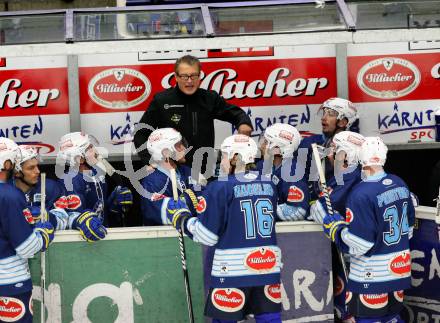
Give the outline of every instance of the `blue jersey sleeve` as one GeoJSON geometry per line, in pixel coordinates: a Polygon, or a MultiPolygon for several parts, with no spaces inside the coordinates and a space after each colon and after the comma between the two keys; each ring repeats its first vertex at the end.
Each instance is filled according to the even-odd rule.
{"type": "Polygon", "coordinates": [[[166,207],[168,203],[171,193],[171,189],[169,188],[170,184],[167,184],[154,175],[154,173],[148,176],[142,180],[142,186],[148,193],[147,197],[142,196],[141,201],[141,211],[143,219],[144,225],[163,225],[170,224],[167,219],[166,212],[166,207]]]}
{"type": "Polygon", "coordinates": [[[201,196],[201,200],[203,201],[203,208],[199,209],[197,216],[189,219],[187,225],[187,229],[191,234],[194,241],[210,246],[215,245],[218,241],[221,234],[226,224],[227,205],[229,204],[226,186],[217,181],[209,184],[201,196]]]}
{"type": "Polygon", "coordinates": [[[23,258],[30,258],[41,249],[42,243],[41,237],[34,232],[31,226],[26,219],[30,212],[27,208],[26,202],[23,193],[14,187],[8,185],[1,187],[8,190],[2,197],[1,206],[2,204],[1,228],[3,235],[11,246],[15,249],[18,255],[23,258]]]}
{"type": "Polygon", "coordinates": [[[377,238],[377,231],[376,226],[378,225],[375,216],[376,212],[374,203],[366,196],[356,191],[355,193],[350,195],[347,201],[345,216],[348,227],[343,229],[336,242],[340,249],[353,255],[364,255],[373,247],[377,238]]]}

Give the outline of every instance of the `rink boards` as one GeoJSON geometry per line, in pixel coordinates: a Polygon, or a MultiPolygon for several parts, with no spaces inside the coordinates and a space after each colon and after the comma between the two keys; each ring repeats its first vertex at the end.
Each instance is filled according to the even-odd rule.
{"type": "MultiPolygon", "coordinates": [[[[45,298],[47,322],[97,323],[102,322],[187,322],[187,309],[182,270],[176,231],[170,227],[136,227],[110,229],[106,240],[91,244],[84,242],[75,231],[59,232],[53,244],[46,255],[46,289],[45,298]]],[[[278,241],[283,253],[282,292],[283,322],[318,322],[333,321],[330,246],[319,225],[309,222],[277,223],[278,241]]],[[[440,269],[438,258],[440,250],[434,217],[435,208],[419,207],[412,253],[413,284],[417,287],[407,293],[407,310],[408,322],[433,322],[440,316],[440,269]]],[[[186,239],[188,266],[196,322],[203,322],[203,309],[204,299],[202,247],[186,239]]],[[[40,322],[40,256],[30,261],[34,284],[34,322],[40,322]]]]}

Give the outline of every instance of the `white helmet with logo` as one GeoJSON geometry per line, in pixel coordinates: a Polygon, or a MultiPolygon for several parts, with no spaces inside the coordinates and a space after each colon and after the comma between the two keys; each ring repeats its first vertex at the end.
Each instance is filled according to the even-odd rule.
{"type": "Polygon", "coordinates": [[[165,160],[165,159],[169,153],[170,158],[171,156],[175,156],[177,152],[176,148],[176,144],[182,141],[182,135],[176,130],[172,128],[161,128],[153,131],[148,138],[147,143],[147,148],[152,157],[153,161],[158,161],[165,160]]]}
{"type": "Polygon", "coordinates": [[[59,148],[58,157],[65,160],[71,164],[75,164],[79,162],[78,158],[81,157],[86,158],[86,151],[90,148],[96,147],[99,145],[98,142],[94,136],[82,133],[83,132],[73,132],[62,136],[59,142],[59,148]]]}
{"type": "Polygon", "coordinates": [[[258,149],[257,145],[253,139],[248,136],[240,134],[236,134],[226,138],[221,145],[220,149],[222,153],[226,153],[230,161],[234,156],[235,154],[239,154],[243,162],[247,164],[249,163],[253,163],[255,158],[257,155],[258,149]]]}
{"type": "Polygon", "coordinates": [[[349,166],[356,165],[359,163],[359,156],[362,145],[365,140],[364,136],[354,132],[348,131],[343,131],[336,134],[333,138],[333,142],[336,149],[336,154],[343,150],[346,154],[346,159],[349,166]]]}
{"type": "Polygon", "coordinates": [[[280,149],[281,154],[284,158],[288,157],[292,157],[293,153],[297,150],[299,146],[301,141],[301,137],[299,132],[295,127],[288,124],[280,123],[276,123],[266,129],[264,133],[264,137],[267,142],[267,148],[270,149],[277,147],[280,149]]]}
{"type": "Polygon", "coordinates": [[[21,154],[20,158],[16,164],[15,163],[15,167],[16,171],[21,171],[22,169],[22,165],[27,161],[35,158],[39,160],[39,155],[37,151],[34,147],[27,145],[20,145],[19,148],[21,154]]]}
{"type": "Polygon", "coordinates": [[[357,110],[352,102],[348,100],[342,98],[334,97],[336,98],[331,98],[327,100],[321,105],[320,109],[324,109],[326,108],[334,110],[338,112],[337,120],[341,120],[345,117],[348,121],[346,128],[347,129],[351,128],[350,127],[359,117],[357,113],[357,110]]]}
{"type": "Polygon", "coordinates": [[[4,137],[0,137],[0,170],[3,170],[5,162],[9,160],[13,164],[17,164],[17,163],[20,158],[20,151],[18,146],[15,142],[10,139],[4,137]]]}
{"type": "Polygon", "coordinates": [[[362,166],[384,166],[386,161],[387,153],[388,149],[380,137],[365,137],[365,141],[362,145],[360,153],[360,161],[362,166]]]}

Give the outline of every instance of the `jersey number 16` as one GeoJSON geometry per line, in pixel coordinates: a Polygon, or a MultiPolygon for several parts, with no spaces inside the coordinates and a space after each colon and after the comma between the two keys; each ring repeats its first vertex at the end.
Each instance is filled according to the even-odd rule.
{"type": "Polygon", "coordinates": [[[240,201],[241,210],[244,215],[245,227],[246,239],[256,239],[256,230],[262,238],[267,238],[271,236],[273,228],[274,221],[273,212],[273,206],[271,200],[263,198],[264,199],[257,199],[255,202],[251,200],[244,200],[240,201]]]}

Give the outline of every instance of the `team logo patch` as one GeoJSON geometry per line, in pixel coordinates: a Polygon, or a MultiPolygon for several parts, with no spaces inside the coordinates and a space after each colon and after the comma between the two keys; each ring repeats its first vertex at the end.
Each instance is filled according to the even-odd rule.
{"type": "Polygon", "coordinates": [[[150,200],[154,202],[154,201],[158,201],[164,199],[166,196],[162,194],[157,193],[153,193],[150,198],[150,200]]]}
{"type": "Polygon", "coordinates": [[[271,285],[266,285],[264,288],[264,292],[266,297],[270,300],[275,303],[281,303],[281,284],[273,284],[271,285]]]}
{"type": "Polygon", "coordinates": [[[396,300],[400,302],[403,302],[404,296],[404,291],[402,290],[398,291],[396,291],[393,293],[396,300]]]}
{"type": "Polygon", "coordinates": [[[384,179],[382,182],[382,184],[387,186],[392,184],[394,182],[390,179],[384,179]]]}
{"type": "Polygon", "coordinates": [[[173,115],[170,120],[174,122],[174,123],[178,123],[181,119],[181,115],[177,114],[173,114],[173,115]]]}
{"type": "Polygon", "coordinates": [[[203,196],[199,196],[198,198],[197,196],[198,202],[196,210],[197,213],[202,213],[206,210],[207,204],[206,205],[206,200],[203,196]]]}
{"type": "Polygon", "coordinates": [[[365,306],[372,309],[379,309],[385,307],[388,303],[388,295],[387,293],[383,293],[381,294],[360,294],[359,296],[362,303],[365,306]]]}
{"type": "Polygon", "coordinates": [[[396,276],[406,276],[410,275],[411,269],[411,260],[410,253],[408,252],[404,252],[394,257],[389,263],[389,264],[388,268],[391,273],[396,276]]]}
{"type": "Polygon", "coordinates": [[[26,311],[25,306],[22,301],[16,298],[10,297],[0,297],[0,319],[4,322],[15,322],[21,319],[25,315],[26,311]]]}
{"type": "Polygon", "coordinates": [[[290,202],[302,202],[304,199],[304,194],[302,190],[294,185],[289,187],[287,201],[290,202]]]}
{"type": "Polygon", "coordinates": [[[30,210],[27,207],[26,209],[22,209],[24,210],[22,211],[24,216],[26,220],[29,224],[34,224],[35,222],[35,221],[30,210]]]}
{"type": "Polygon", "coordinates": [[[275,267],[276,263],[276,255],[273,250],[269,248],[262,247],[252,251],[248,253],[248,254],[245,258],[245,263],[246,267],[252,270],[260,272],[271,271],[275,267]]]}
{"type": "Polygon", "coordinates": [[[68,208],[68,201],[66,196],[61,196],[54,204],[55,208],[59,208],[64,209],[68,208]]]}
{"type": "Polygon", "coordinates": [[[79,196],[77,195],[68,195],[67,198],[67,202],[68,208],[73,210],[79,208],[81,205],[81,200],[79,196]]]}
{"type": "Polygon", "coordinates": [[[41,204],[41,193],[38,193],[34,194],[33,198],[33,202],[36,203],[40,202],[41,204]]]}
{"type": "Polygon", "coordinates": [[[346,208],[346,210],[345,219],[346,223],[350,223],[352,222],[354,217],[353,218],[353,213],[351,209],[350,208],[346,208]]]}
{"type": "Polygon", "coordinates": [[[339,296],[344,291],[345,285],[343,279],[338,275],[336,278],[336,283],[334,287],[334,296],[339,296]]]}
{"type": "Polygon", "coordinates": [[[239,289],[231,288],[223,289],[217,288],[212,291],[211,300],[213,305],[218,309],[225,312],[236,312],[242,309],[245,303],[245,296],[243,292],[239,289]]]}
{"type": "Polygon", "coordinates": [[[345,295],[345,303],[347,304],[351,301],[353,293],[352,295],[352,292],[348,291],[347,291],[345,295]]]}

